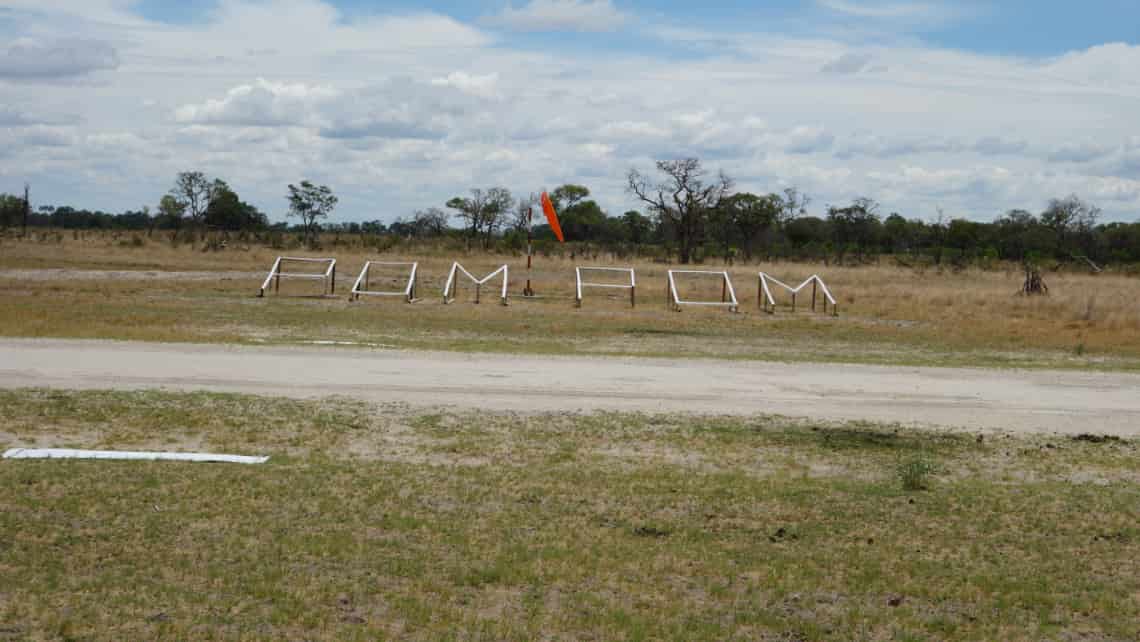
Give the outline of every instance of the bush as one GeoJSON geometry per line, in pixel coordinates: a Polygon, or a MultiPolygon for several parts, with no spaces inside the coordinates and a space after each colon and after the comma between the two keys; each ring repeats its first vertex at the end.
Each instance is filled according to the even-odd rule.
{"type": "Polygon", "coordinates": [[[919,491],[928,489],[930,478],[936,471],[935,465],[925,457],[916,456],[899,462],[896,468],[896,475],[905,491],[919,491]]]}

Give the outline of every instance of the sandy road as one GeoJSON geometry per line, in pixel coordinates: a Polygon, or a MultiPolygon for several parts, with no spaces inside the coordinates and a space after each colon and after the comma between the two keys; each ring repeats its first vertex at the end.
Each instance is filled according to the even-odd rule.
{"type": "Polygon", "coordinates": [[[1128,374],[990,370],[617,358],[553,357],[317,348],[250,347],[59,340],[0,339],[0,388],[28,387],[198,390],[227,391],[305,397],[343,395],[375,401],[520,411],[626,410],[734,414],[769,413],[833,420],[858,419],[986,430],[1140,435],[1140,376],[1128,374]]]}

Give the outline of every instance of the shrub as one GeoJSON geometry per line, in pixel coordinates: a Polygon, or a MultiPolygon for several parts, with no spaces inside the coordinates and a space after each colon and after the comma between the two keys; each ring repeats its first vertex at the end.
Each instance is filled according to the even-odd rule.
{"type": "Polygon", "coordinates": [[[919,491],[928,489],[930,478],[936,471],[935,465],[925,457],[916,456],[900,461],[896,468],[896,475],[905,491],[919,491]]]}

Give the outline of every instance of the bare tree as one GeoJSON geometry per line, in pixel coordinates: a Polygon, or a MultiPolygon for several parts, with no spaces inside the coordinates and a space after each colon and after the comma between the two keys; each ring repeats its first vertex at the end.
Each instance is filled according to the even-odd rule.
{"type": "Polygon", "coordinates": [[[1101,213],[1100,208],[1079,198],[1076,194],[1060,199],[1052,199],[1040,217],[1041,223],[1054,230],[1061,250],[1070,252],[1077,249],[1091,254],[1094,229],[1101,213]]]}
{"type": "Polygon", "coordinates": [[[179,172],[176,178],[174,187],[169,192],[181,205],[182,210],[189,216],[192,225],[199,229],[203,223],[207,208],[218,192],[226,187],[224,182],[216,179],[212,181],[206,178],[205,174],[199,171],[179,172]]]}
{"type": "Polygon", "coordinates": [[[529,223],[528,216],[532,215],[532,209],[538,205],[540,199],[538,194],[532,192],[528,196],[519,198],[516,205],[514,215],[509,224],[510,228],[518,232],[525,232],[529,223]]]}
{"type": "Polygon", "coordinates": [[[425,210],[416,210],[413,215],[412,225],[414,233],[417,237],[433,237],[442,236],[448,228],[448,222],[450,215],[437,207],[432,207],[425,210]]]}
{"type": "Polygon", "coordinates": [[[456,211],[456,215],[463,221],[467,234],[467,246],[469,250],[472,241],[481,237],[485,248],[488,244],[491,238],[504,222],[506,214],[511,208],[514,202],[509,190],[501,187],[494,187],[487,190],[472,189],[470,198],[456,197],[448,200],[445,206],[456,211]]]}
{"type": "Polygon", "coordinates": [[[807,213],[807,206],[811,203],[811,198],[793,186],[783,189],[784,195],[781,202],[780,223],[782,224],[807,213]]]}
{"type": "Polygon", "coordinates": [[[484,238],[483,242],[484,248],[488,247],[491,239],[505,223],[508,215],[514,204],[514,199],[509,190],[501,187],[493,187],[488,190],[488,202],[483,211],[482,224],[484,238]]]}
{"type": "Polygon", "coordinates": [[[665,175],[661,182],[654,184],[635,169],[631,169],[627,177],[629,191],[648,206],[650,210],[676,230],[679,243],[679,259],[682,264],[690,264],[695,250],[703,240],[704,230],[710,213],[723,198],[728,195],[733,186],[731,179],[721,171],[712,181],[706,182],[705,173],[698,158],[685,159],[656,162],[656,168],[665,175]]]}

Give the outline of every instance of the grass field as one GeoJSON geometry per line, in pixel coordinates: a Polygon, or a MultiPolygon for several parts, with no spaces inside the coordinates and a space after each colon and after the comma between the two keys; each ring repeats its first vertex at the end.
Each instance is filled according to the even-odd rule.
{"type": "Polygon", "coordinates": [[[298,401],[228,395],[17,390],[0,392],[0,446],[198,449],[272,456],[265,466],[124,462],[5,461],[0,475],[0,639],[407,639],[1132,640],[1140,636],[1140,459],[1135,442],[906,431],[866,424],[828,425],[768,417],[746,419],[615,414],[535,416],[375,407],[346,400],[298,401]]]}
{"type": "MultiPolygon", "coordinates": [[[[707,308],[670,312],[665,307],[666,264],[638,263],[639,307],[630,311],[620,291],[611,299],[587,296],[583,309],[573,308],[573,265],[613,264],[605,257],[538,257],[534,277],[540,300],[522,300],[524,257],[367,254],[358,248],[333,248],[317,254],[338,257],[338,297],[323,299],[310,296],[320,290],[313,282],[283,282],[282,296],[253,297],[278,251],[258,246],[213,252],[151,240],[138,247],[126,237],[90,233],[80,238],[64,235],[45,241],[0,242],[0,332],[7,336],[108,338],[165,341],[264,343],[351,342],[401,348],[512,352],[831,361],[893,364],[1140,369],[1140,278],[1118,274],[1049,274],[1050,297],[1016,297],[1020,276],[1013,266],[1003,270],[919,270],[896,267],[846,267],[785,263],[730,267],[743,310],[737,315],[707,308]],[[349,303],[346,295],[362,263],[374,259],[421,261],[421,301],[410,307],[391,300],[349,303]],[[784,308],[772,316],[758,310],[756,272],[761,269],[794,283],[819,272],[839,298],[840,318],[784,308]],[[444,307],[438,297],[452,259],[458,258],[479,276],[505,262],[511,266],[512,306],[471,305],[468,284],[459,303],[444,307]]],[[[691,294],[720,299],[719,283],[692,284],[691,294]]]]}

